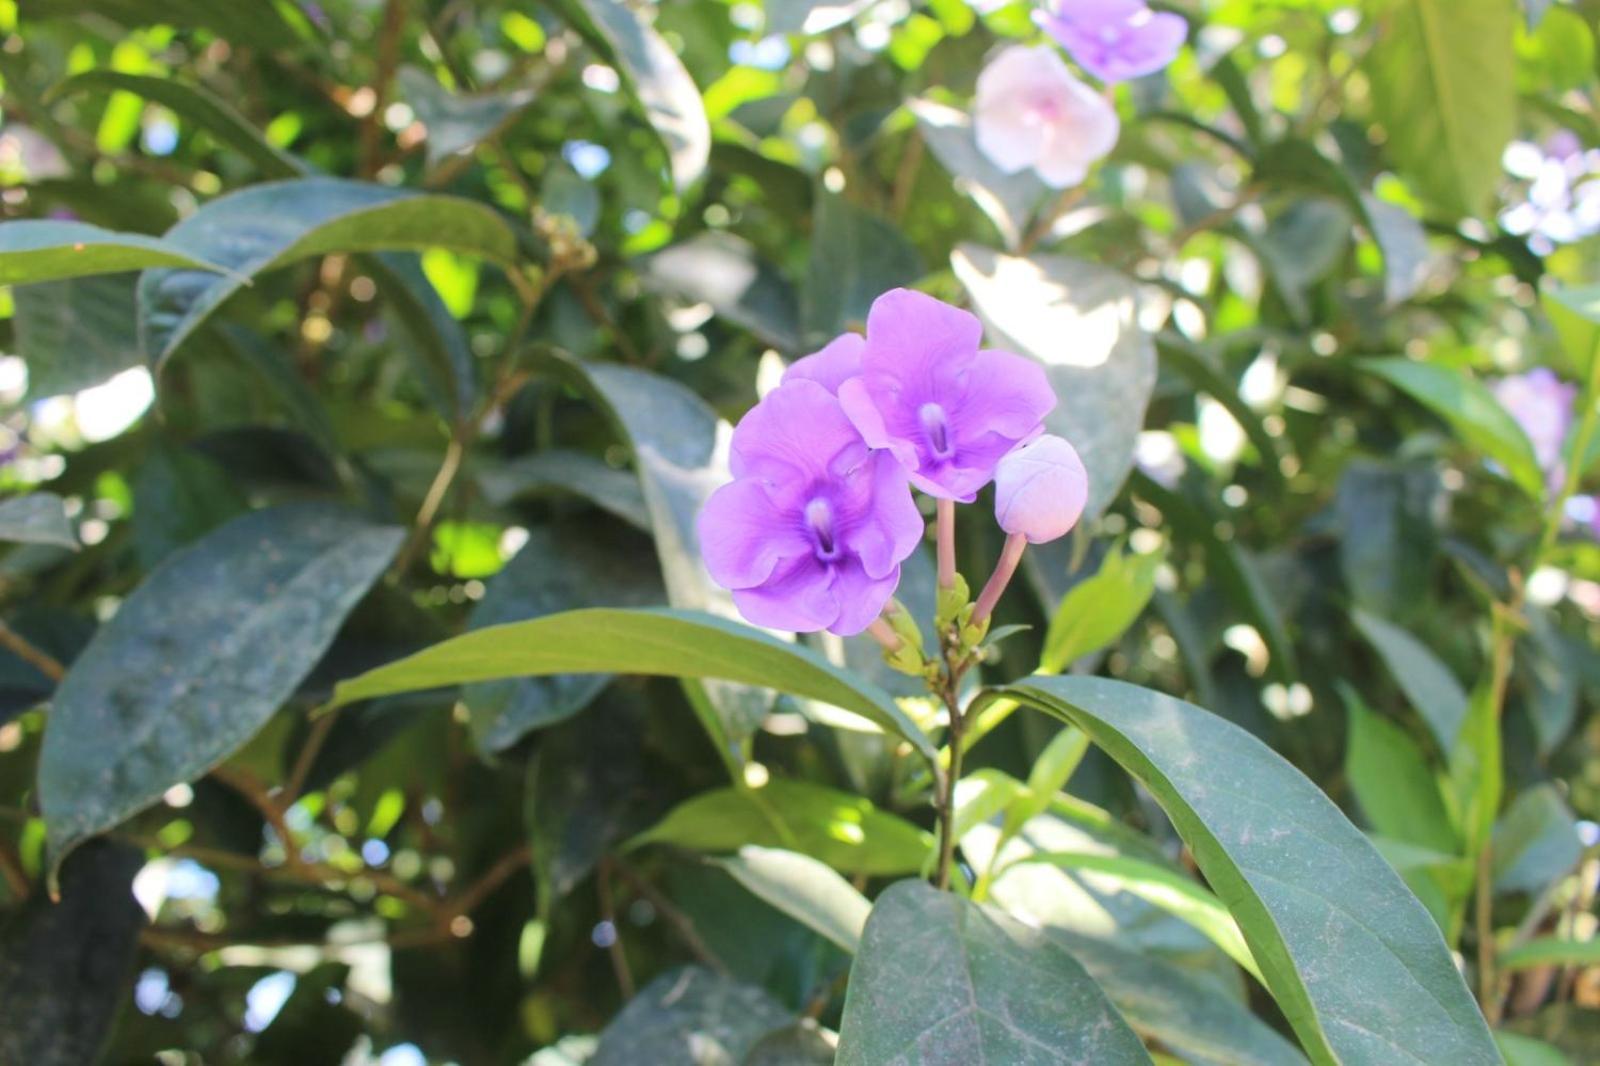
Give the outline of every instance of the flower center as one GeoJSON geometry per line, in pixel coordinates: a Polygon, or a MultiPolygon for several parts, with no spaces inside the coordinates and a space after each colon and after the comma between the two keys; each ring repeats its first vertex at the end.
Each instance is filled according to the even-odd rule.
{"type": "Polygon", "coordinates": [[[805,517],[815,539],[817,557],[824,561],[830,561],[837,558],[840,554],[835,538],[833,509],[828,500],[818,496],[807,503],[804,510],[805,517]]]}
{"type": "Polygon", "coordinates": [[[1105,25],[1100,28],[1098,32],[1098,36],[1102,45],[1111,46],[1119,44],[1122,37],[1122,32],[1119,26],[1111,25],[1105,25]]]}
{"type": "Polygon", "coordinates": [[[919,420],[926,440],[934,457],[943,460],[951,458],[955,451],[950,437],[947,414],[941,405],[929,402],[922,405],[918,411],[919,420]]]}

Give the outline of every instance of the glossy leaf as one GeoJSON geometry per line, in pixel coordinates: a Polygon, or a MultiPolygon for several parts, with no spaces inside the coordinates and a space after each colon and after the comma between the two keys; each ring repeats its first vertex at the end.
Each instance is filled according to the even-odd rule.
{"type": "Polygon", "coordinates": [[[697,795],[674,808],[663,820],[628,843],[629,849],[651,844],[665,844],[710,854],[732,853],[750,844],[796,851],[846,873],[882,876],[911,873],[921,869],[933,848],[932,836],[896,816],[880,810],[865,799],[807,782],[773,779],[761,788],[728,787],[697,795]]]}
{"type": "Polygon", "coordinates": [[[87,277],[15,287],[12,292],[15,308],[13,323],[16,350],[29,363],[28,398],[39,400],[92,387],[144,362],[138,343],[134,297],[135,275],[124,274],[87,277]]]}
{"type": "Polygon", "coordinates": [[[297,159],[273,145],[226,101],[197,86],[188,85],[166,76],[133,74],[112,70],[91,70],[68,78],[52,91],[51,98],[58,99],[84,92],[107,91],[127,92],[161,105],[206,131],[218,141],[250,160],[262,176],[270,178],[289,178],[307,172],[308,168],[297,159]]]}
{"type": "Polygon", "coordinates": [[[1362,360],[1361,367],[1391,383],[1447,421],[1465,442],[1499,464],[1505,475],[1537,501],[1544,498],[1544,480],[1528,438],[1510,414],[1481,382],[1463,372],[1449,367],[1400,357],[1362,360]]]}
{"type": "Polygon", "coordinates": [[[58,496],[48,493],[34,493],[0,500],[0,542],[6,542],[53,545],[77,550],[78,541],[66,512],[64,501],[58,496]]]}
{"type": "Polygon", "coordinates": [[[1388,155],[1421,192],[1444,208],[1466,216],[1484,212],[1501,173],[1501,153],[1515,132],[1515,9],[1501,0],[1387,0],[1378,7],[1376,41],[1366,65],[1377,115],[1388,133],[1388,155]]]}
{"type": "Polygon", "coordinates": [[[729,233],[703,233],[651,255],[643,264],[642,281],[653,290],[693,302],[709,304],[719,315],[748,330],[767,343],[792,352],[800,348],[797,296],[791,284],[769,263],[762,259],[750,244],[729,233]]]}
{"type": "Polygon", "coordinates": [[[1387,1065],[1399,1060],[1494,1064],[1501,1060],[1433,919],[1363,836],[1313,784],[1245,730],[1180,700],[1121,682],[1077,677],[1028,679],[1000,691],[1079,727],[1153,792],[1190,848],[1202,873],[1233,913],[1271,991],[1314,1063],[1387,1065]]]}
{"type": "Polygon", "coordinates": [[[518,457],[502,466],[486,468],[478,472],[477,481],[487,499],[498,506],[504,506],[516,500],[557,490],[579,495],[645,533],[651,531],[651,519],[638,478],[633,472],[610,466],[603,460],[585,453],[552,449],[518,457]]]}
{"type": "Polygon", "coordinates": [[[1072,587],[1053,614],[1041,657],[1041,671],[1055,674],[1079,659],[1109,646],[1136,622],[1154,594],[1156,572],[1165,560],[1161,554],[1125,555],[1118,547],[1108,552],[1095,574],[1072,587]]]}
{"type": "Polygon", "coordinates": [[[932,758],[933,746],[888,696],[833,665],[809,649],[787,643],[751,627],[694,612],[662,609],[629,611],[598,608],[565,612],[529,621],[489,627],[456,637],[337,685],[332,706],[341,706],[361,699],[463,683],[557,674],[618,672],[688,678],[726,679],[816,699],[864,716],[932,758]]]}
{"type": "Polygon", "coordinates": [[[1443,751],[1447,753],[1454,749],[1468,715],[1468,696],[1455,677],[1431,650],[1408,631],[1370,612],[1358,609],[1351,613],[1351,619],[1385,664],[1411,705],[1429,726],[1443,751]]]}
{"type": "Polygon", "coordinates": [[[1348,742],[1344,768],[1359,805],[1373,829],[1383,836],[1446,854],[1453,854],[1460,846],[1441,795],[1436,773],[1411,737],[1401,728],[1365,705],[1352,689],[1343,693],[1349,713],[1348,742]]]}
{"type": "Polygon", "coordinates": [[[951,255],[955,273],[972,298],[974,310],[985,320],[992,344],[1031,356],[1043,363],[1060,404],[1045,420],[1046,430],[1072,442],[1089,472],[1090,488],[1086,517],[1097,515],[1113,500],[1133,465],[1134,451],[1156,378],[1154,342],[1136,323],[1137,298],[1132,281],[1100,265],[1053,255],[1007,256],[973,244],[963,244],[951,255]]]}
{"type": "Polygon", "coordinates": [[[159,799],[173,785],[195,780],[250,739],[293,692],[331,642],[343,620],[388,563],[403,536],[398,529],[373,526],[342,511],[318,505],[289,505],[242,516],[171,558],[134,591],[81,654],[56,693],[40,760],[39,797],[55,862],[84,839],[107,829],[159,799]]]}
{"type": "Polygon", "coordinates": [[[1090,1062],[1103,1066],[1152,1062],[1140,1042],[1080,963],[1042,931],[920,881],[903,881],[887,889],[874,904],[850,978],[841,1028],[838,1066],[994,1062],[1033,1066],[1090,1062]]]}
{"type": "Polygon", "coordinates": [[[226,269],[202,252],[183,243],[132,233],[115,232],[77,221],[20,220],[0,224],[0,285],[24,285],[156,267],[182,267],[194,271],[216,272],[226,269]]]}
{"type": "Polygon", "coordinates": [[[416,67],[405,67],[398,74],[397,81],[403,96],[427,131],[426,147],[429,164],[469,150],[498,132],[535,100],[536,94],[530,89],[519,89],[506,92],[465,95],[451,93],[426,71],[416,67]]]}
{"type": "Polygon", "coordinates": [[[740,848],[736,855],[719,860],[719,865],[754,894],[848,952],[855,952],[872,906],[859,891],[827,864],[799,852],[750,845],[740,848]]]}
{"type": "Polygon", "coordinates": [[[655,1066],[704,1066],[709,1063],[742,1063],[746,1054],[768,1033],[792,1022],[794,1017],[761,989],[699,967],[685,967],[663,973],[640,991],[606,1027],[587,1066],[636,1066],[647,1062],[655,1066]]]}
{"type": "Polygon", "coordinates": [[[213,313],[253,277],[295,262],[325,254],[444,248],[509,264],[517,253],[510,227],[494,212],[473,201],[327,177],[259,184],[213,200],[168,232],[163,241],[189,254],[219,262],[235,273],[225,277],[172,269],[148,270],[139,281],[140,340],[151,362],[162,363],[213,313]]]}

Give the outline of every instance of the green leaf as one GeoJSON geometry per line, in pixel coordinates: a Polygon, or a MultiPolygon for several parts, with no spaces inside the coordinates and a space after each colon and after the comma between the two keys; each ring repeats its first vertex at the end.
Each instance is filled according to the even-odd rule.
{"type": "Polygon", "coordinates": [[[206,0],[19,0],[19,14],[23,20],[69,17],[84,14],[94,14],[130,27],[161,25],[209,30],[237,44],[274,49],[290,47],[300,42],[298,36],[273,3],[262,0],[247,4],[219,4],[206,0]]]}
{"type": "Polygon", "coordinates": [[[697,967],[684,967],[661,974],[640,991],[605,1028],[588,1066],[708,1066],[740,1063],[763,1036],[795,1021],[792,1015],[758,987],[697,967]]]}
{"type": "Polygon", "coordinates": [[[425,394],[445,421],[456,425],[470,416],[479,395],[476,362],[461,324],[453,317],[436,289],[424,272],[418,256],[391,252],[364,257],[365,268],[373,274],[396,325],[396,337],[411,360],[425,394]]]}
{"type": "Polygon", "coordinates": [[[555,490],[576,494],[644,532],[651,532],[651,519],[637,475],[630,471],[613,467],[600,458],[582,452],[555,449],[518,457],[501,466],[481,469],[477,474],[478,484],[487,500],[497,506],[504,506],[526,496],[542,494],[555,490]]]}
{"type": "Polygon", "coordinates": [[[1333,509],[1339,525],[1339,561],[1341,575],[1356,605],[1393,617],[1406,617],[1427,609],[1438,539],[1437,525],[1444,505],[1442,481],[1435,464],[1426,462],[1392,463],[1355,458],[1348,462],[1340,474],[1333,509]]]}
{"type": "Polygon", "coordinates": [[[841,1028],[837,1066],[878,1066],[884,1064],[986,1063],[1049,1064],[1093,1063],[1097,1066],[1151,1063],[1143,1046],[1080,963],[1042,931],[919,881],[903,881],[888,888],[875,902],[850,976],[841,1028]]]}
{"type": "Polygon", "coordinates": [[[426,130],[427,157],[431,166],[443,159],[470,150],[502,129],[535,100],[537,94],[531,89],[473,95],[458,95],[450,92],[433,76],[420,68],[408,66],[399,71],[397,81],[402,95],[426,130]]]}
{"type": "Polygon", "coordinates": [[[750,845],[740,848],[736,855],[718,860],[718,864],[755,895],[850,953],[857,949],[872,905],[857,889],[825,863],[799,852],[750,845]]]}
{"type": "Polygon", "coordinates": [[[507,223],[492,210],[468,200],[334,178],[307,178],[252,186],[210,202],[166,233],[164,242],[188,254],[224,264],[233,274],[223,277],[173,269],[148,270],[138,284],[141,344],[151,362],[160,365],[218,308],[256,276],[304,259],[330,254],[442,247],[509,265],[516,257],[516,241],[507,223]]]}
{"type": "Polygon", "coordinates": [[[1468,696],[1455,677],[1431,650],[1408,631],[1370,612],[1358,608],[1350,614],[1352,622],[1381,658],[1408,701],[1430,728],[1444,753],[1453,751],[1468,716],[1468,696]]]}
{"type": "Polygon", "coordinates": [[[1379,8],[1374,44],[1366,62],[1375,112],[1388,134],[1388,155],[1424,195],[1446,209],[1461,215],[1477,215],[1487,210],[1501,174],[1501,154],[1515,132],[1516,100],[1514,44],[1517,12],[1507,0],[1387,0],[1379,8]]]}
{"type": "Polygon", "coordinates": [[[1509,806],[1494,828],[1492,849],[1494,884],[1496,891],[1538,893],[1555,881],[1571,872],[1579,863],[1583,849],[1574,815],[1555,785],[1545,783],[1523,791],[1509,806]]]}
{"type": "Polygon", "coordinates": [[[873,0],[768,0],[765,6],[767,11],[766,32],[770,34],[801,34],[807,36],[815,36],[850,22],[854,17],[872,5],[873,0]]]}
{"type": "Polygon", "coordinates": [[[1225,906],[1204,887],[1157,864],[1120,856],[1081,852],[1037,852],[1020,861],[1045,863],[1063,869],[1087,871],[1102,875],[1103,880],[1156,906],[1200,930],[1241,967],[1259,979],[1261,975],[1237,924],[1225,906]]]}
{"type": "Polygon", "coordinates": [[[1412,213],[1400,205],[1381,200],[1369,193],[1361,193],[1361,202],[1365,215],[1364,221],[1384,258],[1384,287],[1385,303],[1391,307],[1404,302],[1416,294],[1433,273],[1431,253],[1423,225],[1412,213]]]}
{"type": "Polygon", "coordinates": [[[763,342],[792,353],[800,348],[798,302],[793,286],[745,240],[727,232],[706,232],[652,254],[642,262],[641,281],[654,292],[669,294],[690,302],[709,304],[717,314],[755,334],[763,342]]]}
{"type": "Polygon", "coordinates": [[[340,510],[318,505],[289,505],[244,515],[170,558],[127,598],[77,659],[56,693],[39,762],[39,797],[55,862],[86,838],[110,828],[160,798],[173,785],[195,780],[247,742],[286,700],[328,647],[345,617],[388,563],[404,534],[398,529],[373,526],[340,510]]]}
{"type": "Polygon", "coordinates": [[[912,284],[924,274],[924,266],[918,253],[893,223],[834,193],[818,190],[813,218],[811,255],[802,302],[802,317],[806,347],[819,347],[844,331],[862,327],[874,300],[888,290],[912,284]]]}
{"type": "Polygon", "coordinates": [[[1454,822],[1464,842],[1463,850],[1466,855],[1477,855],[1489,846],[1505,789],[1505,767],[1502,730],[1499,710],[1488,686],[1480,685],[1472,692],[1457,741],[1449,751],[1448,762],[1450,788],[1446,795],[1454,822]]]}
{"type": "MultiPolygon", "coordinates": [[[[578,607],[628,607],[658,604],[663,596],[659,574],[649,557],[649,547],[638,534],[588,523],[533,527],[524,546],[488,584],[484,595],[469,617],[468,631],[538,617],[578,607]]],[[[604,674],[569,674],[474,683],[465,687],[461,698],[469,713],[472,733],[481,751],[492,754],[506,750],[532,730],[548,726],[582,710],[611,680],[604,674]]]]}
{"type": "Polygon", "coordinates": [[[815,1021],[807,1018],[793,1026],[772,1032],[757,1042],[744,1059],[742,1066],[834,1066],[835,1056],[834,1052],[835,1042],[829,1039],[815,1021]]]}
{"type": "Polygon", "coordinates": [[[1431,916],[1366,839],[1311,782],[1249,733],[1195,706],[1155,692],[1103,678],[1037,678],[1021,681],[997,692],[1076,725],[1152,792],[1185,840],[1206,880],[1230,907],[1274,997],[1315,1063],[1388,1066],[1398,1061],[1496,1064],[1500,1061],[1487,1029],[1431,916]]]}
{"type": "Polygon", "coordinates": [[[1069,440],[1085,462],[1091,484],[1085,519],[1098,515],[1113,500],[1133,466],[1134,452],[1156,378],[1155,348],[1150,336],[1137,325],[1136,291],[1131,280],[1100,265],[1053,255],[1012,257],[972,244],[961,244],[952,255],[952,266],[997,345],[1042,361],[1060,403],[1045,421],[1046,430],[1069,440]]]}
{"type": "Polygon", "coordinates": [[[1109,939],[1087,936],[1052,927],[1045,931],[1050,940],[1073,954],[1133,1029],[1153,1043],[1181,1056],[1181,1061],[1206,1066],[1304,1066],[1305,1058],[1285,1039],[1211,981],[1193,971],[1123,947],[1109,939]]]}
{"type": "Polygon", "coordinates": [[[79,544],[61,498],[51,493],[33,493],[0,501],[0,542],[24,543],[53,545],[77,550],[79,544]]]}
{"type": "Polygon", "coordinates": [[[1596,360],[1600,358],[1600,285],[1588,286],[1551,286],[1544,289],[1541,295],[1542,304],[1561,341],[1566,356],[1578,377],[1586,379],[1596,360]]]}
{"type": "Polygon", "coordinates": [[[673,186],[681,192],[698,179],[704,171],[710,155],[711,133],[700,91],[672,48],[637,11],[619,0],[559,0],[558,6],[581,34],[612,58],[630,95],[636,100],[668,154],[673,186]]]}
{"type": "Polygon", "coordinates": [[[306,173],[308,168],[297,159],[273,145],[228,103],[201,87],[188,85],[164,75],[141,75],[109,70],[93,70],[72,76],[55,87],[48,96],[52,101],[77,93],[96,91],[128,92],[161,105],[206,131],[218,141],[250,160],[261,174],[268,178],[290,178],[306,173]]]}
{"type": "Polygon", "coordinates": [[[1097,573],[1070,588],[1053,615],[1041,655],[1041,670],[1046,673],[1058,673],[1080,658],[1108,647],[1138,620],[1154,593],[1156,573],[1164,561],[1164,555],[1157,553],[1127,556],[1115,546],[1106,556],[1097,573]]]}
{"type": "Polygon", "coordinates": [[[44,1066],[77,1066],[100,1061],[118,1014],[126,998],[146,917],[130,888],[144,861],[137,848],[100,841],[83,848],[62,868],[60,901],[52,901],[41,888],[0,925],[0,1062],[44,1066]]]}
{"type": "Polygon", "coordinates": [[[28,398],[35,401],[92,387],[144,362],[138,345],[134,292],[135,274],[95,276],[16,287],[12,290],[14,305],[13,327],[16,350],[28,363],[28,398]]]}
{"type": "Polygon", "coordinates": [[[1495,1036],[1508,1066],[1573,1066],[1572,1060],[1562,1051],[1549,1043],[1530,1037],[1506,1031],[1498,1031],[1495,1036]]]}
{"type": "Polygon", "coordinates": [[[931,760],[935,753],[930,741],[889,697],[805,647],[789,644],[749,626],[690,611],[585,609],[469,632],[337,685],[332,707],[364,699],[469,682],[575,673],[626,673],[675,677],[725,679],[814,699],[860,714],[903,739],[931,760]]]}
{"type": "Polygon", "coordinates": [[[1501,967],[1512,970],[1549,966],[1573,966],[1586,967],[1600,965],[1600,940],[1594,939],[1579,941],[1567,940],[1554,937],[1541,937],[1505,951],[1498,957],[1501,967]]]}
{"type": "Polygon", "coordinates": [[[1455,854],[1461,845],[1454,831],[1439,788],[1438,776],[1407,732],[1366,706],[1353,689],[1340,687],[1349,712],[1348,744],[1345,761],[1346,774],[1361,808],[1372,828],[1381,835],[1446,854],[1455,854]]]}
{"type": "Polygon", "coordinates": [[[775,778],[760,788],[726,787],[697,795],[674,808],[663,820],[626,844],[628,850],[650,844],[663,844],[711,854],[731,853],[751,844],[800,852],[845,873],[884,876],[915,872],[921,868],[933,848],[933,836],[894,815],[881,811],[866,799],[805,782],[775,778]]]}
{"type": "Polygon", "coordinates": [[[115,232],[78,221],[21,220],[0,224],[0,285],[23,285],[160,267],[182,267],[197,271],[223,271],[227,269],[210,260],[205,254],[180,242],[129,233],[115,232]]]}
{"type": "Polygon", "coordinates": [[[1506,476],[1536,501],[1545,499],[1545,483],[1528,436],[1484,384],[1460,370],[1401,357],[1362,360],[1358,365],[1390,382],[1448,422],[1463,441],[1500,465],[1506,476]]]}
{"type": "Polygon", "coordinates": [[[1020,246],[1030,220],[1050,191],[1031,169],[1008,175],[996,168],[977,146],[970,116],[964,111],[928,100],[914,99],[906,105],[915,117],[921,135],[935,156],[950,174],[957,190],[971,197],[994,225],[1005,248],[1014,251],[1020,246]]]}

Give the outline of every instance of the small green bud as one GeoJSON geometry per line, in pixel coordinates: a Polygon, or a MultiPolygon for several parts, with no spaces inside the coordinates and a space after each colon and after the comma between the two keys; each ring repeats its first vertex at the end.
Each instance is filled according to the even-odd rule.
{"type": "Polygon", "coordinates": [[[906,649],[914,649],[918,659],[923,658],[923,637],[919,626],[909,611],[900,601],[892,599],[884,612],[884,617],[893,632],[903,643],[906,649]]]}
{"type": "Polygon", "coordinates": [[[963,611],[970,611],[970,591],[964,577],[958,573],[951,587],[938,589],[936,607],[936,625],[941,632],[950,626],[962,621],[963,611]]]}

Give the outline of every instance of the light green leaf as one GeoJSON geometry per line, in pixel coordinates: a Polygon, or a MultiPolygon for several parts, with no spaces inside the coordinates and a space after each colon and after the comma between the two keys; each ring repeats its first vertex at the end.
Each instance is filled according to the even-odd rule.
{"type": "Polygon", "coordinates": [[[1507,0],[1385,0],[1379,7],[1373,46],[1366,63],[1375,111],[1388,136],[1388,155],[1422,193],[1446,209],[1465,216],[1486,212],[1501,172],[1502,151],[1515,133],[1516,97],[1514,46],[1517,12],[1507,0]]]}
{"type": "Polygon", "coordinates": [[[109,70],[91,70],[68,78],[53,89],[50,95],[52,100],[78,93],[94,91],[114,91],[127,92],[159,104],[211,134],[217,141],[231,148],[251,161],[263,176],[270,178],[287,178],[307,173],[306,165],[267,141],[263,134],[229,104],[202,87],[187,85],[166,75],[142,75],[109,70]]]}
{"type": "Polygon", "coordinates": [[[237,44],[272,49],[291,47],[301,42],[294,29],[284,18],[275,4],[265,0],[244,4],[219,4],[209,0],[19,0],[19,14],[23,20],[67,17],[90,13],[130,27],[161,25],[209,30],[237,44]]]}
{"type": "Polygon", "coordinates": [[[1590,286],[1549,286],[1542,291],[1542,304],[1561,341],[1565,353],[1578,377],[1585,378],[1600,355],[1600,285],[1590,286]]]}
{"type": "Polygon", "coordinates": [[[469,682],[578,673],[627,673],[675,677],[725,679],[815,699],[862,715],[907,741],[930,760],[935,756],[931,743],[887,695],[833,665],[810,649],[786,643],[749,626],[690,611],[586,609],[469,632],[337,685],[332,707],[364,699],[469,682]]]}
{"type": "Polygon", "coordinates": [[[1140,617],[1154,593],[1156,573],[1164,561],[1163,553],[1127,556],[1115,546],[1108,552],[1096,574],[1070,588],[1053,615],[1041,655],[1041,670],[1046,673],[1059,673],[1076,660],[1112,645],[1140,617]]]}
{"type": "Polygon", "coordinates": [[[1442,798],[1436,773],[1407,732],[1365,705],[1352,688],[1340,688],[1349,712],[1348,744],[1345,761],[1346,774],[1362,810],[1374,830],[1384,836],[1446,854],[1454,854],[1460,846],[1442,798]]]}
{"type": "Polygon", "coordinates": [[[1549,1043],[1530,1037],[1506,1031],[1498,1031],[1495,1036],[1508,1066],[1573,1066],[1572,1060],[1562,1051],[1549,1043]]]}
{"type": "Polygon", "coordinates": [[[613,58],[628,91],[638,103],[667,152],[673,186],[681,192],[701,176],[710,157],[711,135],[701,93],[676,53],[639,12],[619,0],[560,0],[559,6],[578,30],[613,58]]]}
{"type": "Polygon", "coordinates": [[[0,500],[0,542],[6,542],[53,545],[77,550],[79,543],[65,510],[65,503],[59,496],[41,492],[0,500]]]}
{"type": "Polygon", "coordinates": [[[1080,727],[1152,792],[1190,848],[1204,877],[1232,911],[1271,991],[1313,1061],[1330,1066],[1389,1066],[1400,1061],[1499,1064],[1498,1052],[1433,919],[1371,845],[1311,782],[1249,733],[1197,707],[1152,691],[1105,678],[1037,678],[1023,680],[992,694],[1017,699],[1080,727]]]}
{"type": "Polygon", "coordinates": [[[736,855],[718,860],[718,864],[755,895],[849,952],[856,951],[872,905],[858,890],[827,864],[799,852],[750,845],[740,849],[736,855]]]}
{"type": "Polygon", "coordinates": [[[76,660],[56,693],[39,762],[39,797],[55,864],[82,840],[110,828],[160,798],[173,785],[195,780],[247,742],[289,697],[331,643],[345,617],[387,565],[404,535],[401,530],[371,525],[343,511],[319,505],[290,505],[244,515],[170,558],[128,597],[76,660]]]}
{"type": "Polygon", "coordinates": [[[1122,856],[1080,852],[1037,852],[1020,861],[1045,863],[1063,869],[1088,871],[1102,875],[1118,887],[1174,915],[1202,932],[1244,969],[1260,980],[1261,974],[1235,920],[1217,897],[1200,885],[1157,864],[1122,856]]]}
{"type": "Polygon", "coordinates": [[[700,794],[675,807],[661,822],[624,845],[628,850],[650,844],[664,844],[710,854],[731,853],[751,844],[798,852],[845,873],[883,877],[919,871],[933,848],[932,835],[856,796],[806,782],[775,778],[760,788],[728,787],[700,794]]]}
{"type": "Polygon", "coordinates": [[[1091,481],[1085,520],[1100,514],[1116,495],[1133,465],[1135,447],[1157,375],[1154,341],[1136,322],[1136,292],[1132,280],[1100,265],[1054,255],[1009,256],[972,244],[961,244],[952,255],[952,266],[997,346],[1028,355],[1042,362],[1060,403],[1044,422],[1047,431],[1067,438],[1082,457],[1091,481]]]}
{"type": "Polygon", "coordinates": [[[1408,631],[1370,612],[1358,608],[1351,612],[1351,620],[1383,661],[1411,705],[1429,726],[1444,753],[1449,753],[1454,749],[1468,715],[1468,695],[1454,676],[1432,651],[1408,631]]]}
{"type": "Polygon", "coordinates": [[[19,285],[12,290],[14,305],[13,327],[16,350],[28,364],[28,399],[39,400],[100,385],[117,374],[144,363],[138,344],[134,295],[135,274],[84,277],[32,285],[19,285]]]}
{"type": "Polygon", "coordinates": [[[462,325],[453,317],[439,293],[425,273],[418,256],[393,252],[364,257],[364,267],[373,274],[395,324],[396,339],[410,359],[426,395],[444,420],[455,424],[469,417],[479,396],[476,363],[462,325]]]}
{"type": "Polygon", "coordinates": [[[1486,386],[1466,373],[1450,367],[1399,357],[1361,360],[1360,367],[1387,380],[1448,422],[1464,442],[1498,464],[1507,476],[1534,500],[1544,500],[1545,482],[1528,437],[1486,386]]]}
{"type": "Polygon", "coordinates": [[[163,362],[214,312],[253,277],[304,259],[330,254],[442,247],[509,265],[516,257],[516,240],[507,223],[492,210],[468,200],[334,178],[311,178],[252,186],[210,202],[165,234],[164,242],[194,256],[221,263],[234,273],[226,277],[198,274],[192,270],[148,269],[138,284],[141,345],[154,365],[163,362]]]}
{"type": "Polygon", "coordinates": [[[205,253],[178,242],[132,233],[115,232],[77,221],[22,220],[0,223],[0,285],[26,285],[103,274],[119,273],[154,267],[183,267],[193,271],[222,271],[226,269],[209,259],[205,253]]]}
{"type": "Polygon", "coordinates": [[[1503,952],[1499,957],[1500,966],[1513,970],[1547,966],[1600,966],[1600,938],[1581,941],[1568,940],[1555,937],[1540,937],[1503,952]]]}
{"type": "Polygon", "coordinates": [[[401,69],[397,77],[401,93],[427,131],[427,154],[430,166],[449,156],[469,150],[499,131],[535,100],[536,94],[530,89],[475,95],[458,95],[450,92],[433,76],[420,68],[407,66],[401,69]]]}
{"type": "Polygon", "coordinates": [[[896,227],[884,218],[835,194],[820,189],[817,193],[812,228],[812,246],[802,304],[803,337],[807,347],[818,347],[845,331],[863,327],[873,300],[888,290],[914,283],[925,273],[920,256],[896,227]]]}
{"type": "Polygon", "coordinates": [[[1043,931],[919,881],[901,881],[876,900],[848,983],[837,1066],[932,1066],[937,1063],[1001,1063],[1046,1066],[1088,1063],[1104,1066],[1151,1063],[1143,1046],[1080,963],[1043,931]]]}

